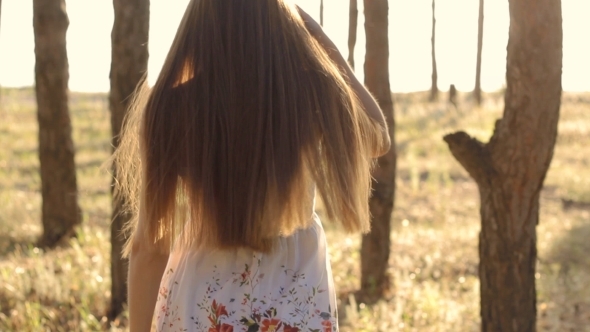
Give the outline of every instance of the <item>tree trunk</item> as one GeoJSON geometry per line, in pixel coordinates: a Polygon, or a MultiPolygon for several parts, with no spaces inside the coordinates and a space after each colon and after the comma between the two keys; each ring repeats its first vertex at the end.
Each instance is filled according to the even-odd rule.
{"type": "Polygon", "coordinates": [[[394,203],[396,162],[394,113],[389,78],[388,6],[388,0],[364,0],[366,43],[366,53],[364,69],[365,73],[365,85],[377,100],[386,117],[392,144],[391,150],[385,155],[379,158],[373,174],[373,195],[370,199],[370,211],[373,219],[371,232],[363,236],[361,251],[361,295],[366,296],[366,301],[370,303],[386,295],[390,287],[390,283],[387,271],[390,249],[390,221],[394,203]]]}
{"type": "MultiPolygon", "coordinates": [[[[0,18],[1,20],[1,15],[2,1],[0,0],[0,18]]],[[[1,99],[2,92],[1,89],[1,84],[0,86],[0,101],[1,99]]],[[[1,27],[1,23],[0,25],[1,27]]]]}
{"type": "Polygon", "coordinates": [[[324,24],[324,4],[323,0],[320,0],[320,25],[323,26],[324,24]]]}
{"type": "Polygon", "coordinates": [[[451,84],[449,88],[449,92],[448,101],[450,103],[456,108],[458,107],[458,103],[457,96],[458,93],[456,88],[454,84],[451,84]]]}
{"type": "Polygon", "coordinates": [[[476,79],[474,93],[474,97],[478,105],[481,105],[482,101],[481,82],[481,72],[482,50],[483,41],[484,15],[484,0],[479,0],[479,7],[478,30],[478,38],[476,72],[476,79]]]}
{"type": "MultiPolygon", "coordinates": [[[[110,78],[111,88],[109,99],[111,112],[112,142],[114,149],[119,145],[119,137],[124,119],[136,88],[141,81],[145,78],[148,62],[149,0],[113,0],[115,19],[111,37],[112,41],[112,58],[110,78]]],[[[127,281],[128,260],[122,258],[122,252],[125,241],[125,237],[121,230],[131,217],[130,213],[123,208],[125,202],[120,199],[113,199],[112,206],[111,242],[112,246],[111,254],[112,294],[111,304],[109,312],[109,319],[114,319],[122,312],[127,299],[127,281]]],[[[113,174],[117,175],[117,170],[113,168],[113,174]]]]}
{"type": "Polygon", "coordinates": [[[429,99],[431,102],[437,100],[439,91],[438,89],[437,82],[438,79],[437,68],[435,49],[435,35],[436,29],[435,6],[435,0],[432,0],[432,28],[431,45],[432,67],[432,72],[431,79],[432,79],[430,95],[429,99]]]}
{"type": "Polygon", "coordinates": [[[355,66],[354,59],[354,52],[356,44],[357,37],[358,23],[358,7],[357,0],[350,0],[349,11],[349,25],[348,46],[349,52],[348,59],[348,63],[354,71],[355,66]]]}
{"type": "Polygon", "coordinates": [[[480,211],[482,223],[479,248],[480,256],[479,274],[480,278],[482,331],[515,331],[522,332],[535,331],[536,309],[535,271],[536,253],[536,227],[539,217],[539,196],[553,153],[557,132],[561,94],[562,49],[562,21],[560,0],[509,0],[511,20],[507,53],[507,86],[503,118],[497,121],[490,143],[484,144],[462,132],[444,137],[452,153],[478,184],[481,201],[480,211]]]}
{"type": "Polygon", "coordinates": [[[77,200],[77,186],[71,123],[68,106],[68,81],[69,77],[66,44],[66,34],[69,23],[64,0],[33,0],[35,51],[36,66],[35,64],[36,94],[38,107],[39,137],[39,151],[42,197],[42,218],[43,232],[38,244],[43,247],[51,248],[75,235],[75,227],[81,223],[81,213],[77,200]]]}

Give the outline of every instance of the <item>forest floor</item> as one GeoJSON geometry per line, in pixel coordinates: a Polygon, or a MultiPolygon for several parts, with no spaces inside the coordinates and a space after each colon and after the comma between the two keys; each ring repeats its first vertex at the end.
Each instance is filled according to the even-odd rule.
{"type": "MultiPolygon", "coordinates": [[[[487,94],[482,107],[475,107],[468,95],[460,95],[458,108],[445,102],[426,103],[426,93],[394,94],[397,123],[398,173],[389,271],[394,287],[394,296],[373,306],[358,303],[350,294],[359,287],[359,236],[344,235],[335,225],[325,222],[336,286],[342,298],[339,308],[341,331],[480,331],[478,266],[479,198],[476,185],[451,155],[442,139],[444,134],[462,129],[484,141],[492,134],[494,119],[501,116],[503,101],[501,93],[487,94]]],[[[38,171],[36,107],[33,89],[2,89],[0,95],[0,280],[0,331],[68,331],[125,330],[126,316],[107,326],[105,316],[110,294],[110,251],[109,232],[110,206],[109,173],[102,167],[110,152],[110,122],[106,94],[71,94],[71,106],[81,207],[85,216],[77,237],[64,247],[48,252],[36,248],[34,244],[41,231],[40,218],[40,179],[38,171]]],[[[590,183],[590,94],[574,94],[564,93],[557,148],[541,197],[541,214],[538,228],[537,301],[539,331],[590,331],[590,202],[590,183]]]]}

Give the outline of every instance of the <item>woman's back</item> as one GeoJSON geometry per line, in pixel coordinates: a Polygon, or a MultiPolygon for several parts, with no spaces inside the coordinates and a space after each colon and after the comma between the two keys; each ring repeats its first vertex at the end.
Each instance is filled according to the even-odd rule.
{"type": "Polygon", "coordinates": [[[126,250],[130,255],[129,287],[131,330],[143,331],[146,315],[156,305],[157,328],[163,331],[336,331],[336,304],[323,227],[313,209],[316,187],[329,219],[339,222],[347,231],[367,231],[369,227],[368,200],[370,189],[371,158],[388,150],[387,124],[375,101],[359,82],[329,39],[309,16],[280,0],[191,0],[155,87],[137,98],[116,156],[119,189],[139,217],[129,227],[133,232],[126,250]],[[161,283],[156,297],[157,281],[161,283]]]}
{"type": "Polygon", "coordinates": [[[371,149],[377,139],[375,125],[363,111],[344,74],[306,29],[295,9],[281,0],[193,0],[189,5],[162,71],[148,96],[137,125],[141,127],[139,139],[142,150],[143,189],[141,198],[146,202],[147,236],[165,251],[179,241],[188,247],[194,242],[216,248],[247,248],[269,252],[277,236],[290,234],[309,225],[309,217],[300,203],[311,185],[316,184],[328,215],[350,231],[368,229],[368,198],[370,190],[370,169],[371,149]],[[183,223],[187,216],[197,221],[187,229],[183,223]],[[179,229],[185,230],[179,239],[179,229]]]}

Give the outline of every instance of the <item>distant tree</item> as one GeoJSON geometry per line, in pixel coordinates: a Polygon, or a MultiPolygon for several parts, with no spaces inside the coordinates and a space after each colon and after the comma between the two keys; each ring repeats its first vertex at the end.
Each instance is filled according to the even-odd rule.
{"type": "Polygon", "coordinates": [[[373,175],[373,195],[370,199],[370,210],[372,217],[372,227],[371,232],[363,236],[361,250],[361,295],[365,296],[365,300],[369,303],[385,296],[390,286],[387,270],[390,251],[390,230],[391,216],[394,204],[396,163],[394,111],[389,78],[388,2],[389,0],[364,0],[366,43],[366,51],[364,69],[366,86],[376,99],[384,113],[386,118],[392,143],[392,147],[388,153],[378,159],[373,175]]]}
{"type": "Polygon", "coordinates": [[[320,25],[323,26],[324,24],[324,4],[323,0],[320,0],[320,25]]]}
{"type": "Polygon", "coordinates": [[[448,102],[455,106],[456,109],[458,107],[457,96],[457,90],[454,84],[451,84],[449,90],[448,102]]]}
{"type": "Polygon", "coordinates": [[[493,135],[488,143],[484,144],[461,131],[444,137],[452,153],[478,184],[481,201],[480,210],[482,224],[479,248],[480,262],[479,269],[481,300],[482,332],[513,331],[524,332],[535,331],[536,311],[535,266],[537,257],[536,240],[536,226],[539,220],[539,195],[553,155],[560,109],[562,60],[562,20],[560,0],[509,0],[510,18],[509,40],[507,50],[507,83],[503,118],[497,121],[493,135]]]}
{"type": "Polygon", "coordinates": [[[348,47],[349,51],[348,58],[348,62],[353,70],[355,69],[354,54],[356,43],[357,38],[358,22],[358,7],[357,0],[350,0],[349,11],[349,24],[348,47]]]}
{"type": "MultiPolygon", "coordinates": [[[[148,57],[149,11],[150,0],[113,0],[115,19],[111,36],[112,40],[112,57],[110,77],[111,88],[109,97],[111,113],[112,143],[114,150],[119,144],[119,139],[124,118],[130,105],[134,91],[138,85],[144,78],[147,71],[148,57]]],[[[113,199],[112,208],[111,241],[112,246],[111,253],[112,294],[111,305],[108,317],[113,320],[122,312],[127,301],[127,281],[128,260],[121,257],[125,241],[122,231],[124,226],[131,218],[130,212],[125,209],[125,201],[121,199],[113,199]]],[[[117,169],[113,169],[113,176],[117,175],[117,169]]]]}
{"type": "Polygon", "coordinates": [[[476,70],[476,77],[475,88],[473,93],[476,101],[479,106],[482,102],[481,79],[481,74],[482,52],[483,39],[484,17],[484,0],[479,0],[479,7],[478,30],[478,38],[476,70]]]}
{"type": "Polygon", "coordinates": [[[432,0],[432,24],[431,47],[432,67],[431,84],[431,88],[429,100],[434,101],[438,99],[438,94],[439,92],[437,82],[438,78],[437,69],[436,57],[435,46],[436,19],[435,14],[435,0],[432,0]]]}
{"type": "Polygon", "coordinates": [[[68,105],[68,82],[69,76],[66,46],[66,34],[69,24],[64,0],[33,0],[33,21],[35,45],[35,64],[36,95],[38,108],[39,138],[39,152],[42,200],[42,218],[43,232],[38,242],[38,246],[50,248],[75,235],[75,227],[81,223],[81,212],[78,206],[76,172],[74,157],[75,152],[72,137],[72,129],[68,105]]]}
{"type": "Polygon", "coordinates": [[[2,5],[2,1],[0,0],[0,19],[1,17],[1,11],[2,5]]]}

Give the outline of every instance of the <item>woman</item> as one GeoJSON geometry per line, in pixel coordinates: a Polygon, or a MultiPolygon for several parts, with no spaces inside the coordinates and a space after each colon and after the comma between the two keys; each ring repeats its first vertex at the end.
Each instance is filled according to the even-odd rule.
{"type": "Polygon", "coordinates": [[[316,190],[321,197],[328,218],[342,224],[346,231],[369,231],[370,160],[385,153],[390,145],[386,122],[375,101],[354,75],[332,42],[308,14],[282,0],[191,0],[155,87],[139,91],[127,122],[120,149],[115,154],[118,171],[118,189],[139,216],[128,226],[132,233],[126,251],[130,259],[129,282],[130,331],[148,331],[153,323],[158,331],[338,331],[335,292],[326,247],[324,231],[314,209],[316,190]]]}

